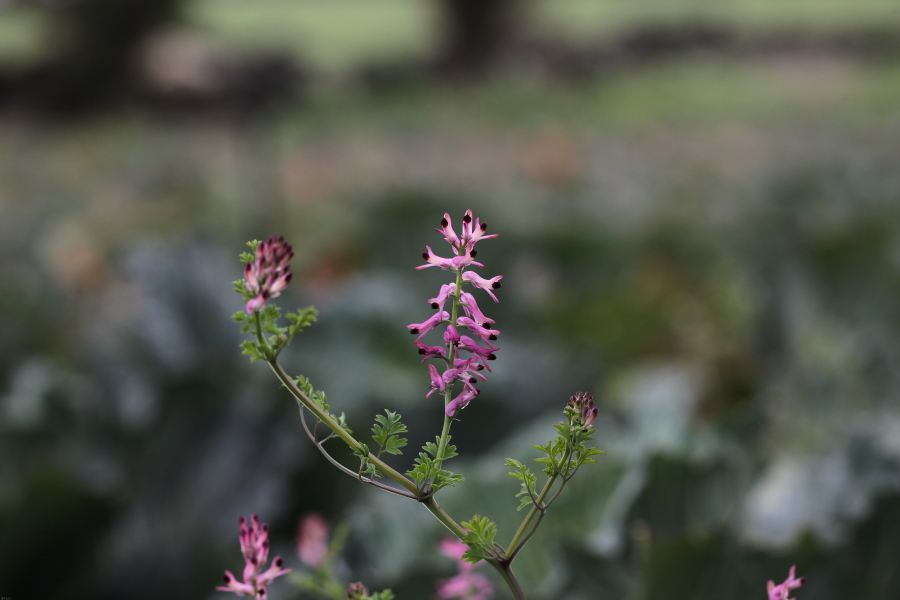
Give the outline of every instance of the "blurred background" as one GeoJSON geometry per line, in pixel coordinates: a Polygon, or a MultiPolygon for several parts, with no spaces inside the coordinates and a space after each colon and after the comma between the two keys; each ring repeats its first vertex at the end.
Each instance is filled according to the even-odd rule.
{"type": "MultiPolygon", "coordinates": [[[[401,599],[432,598],[435,578],[450,576],[454,566],[433,551],[443,531],[417,504],[363,487],[326,464],[302,435],[295,405],[265,366],[246,361],[230,314],[242,307],[232,290],[245,240],[281,233],[295,246],[294,281],[281,306],[316,304],[322,317],[283,357],[290,372],[307,374],[360,433],[384,407],[403,413],[412,450],[439,432],[441,415],[405,325],[423,320],[446,272],[415,271],[425,244],[443,246],[434,229],[443,214],[471,209],[502,237],[479,244],[485,275],[504,274],[499,304],[481,300],[502,333],[496,369],[452,431],[462,456],[451,463],[468,481],[442,493],[444,507],[459,520],[478,512],[496,520],[505,544],[521,518],[503,458],[530,459],[572,393],[590,389],[598,400],[597,444],[609,453],[572,482],[518,561],[517,571],[531,599],[763,599],[766,579],[782,580],[793,563],[809,581],[795,596],[819,600],[900,598],[900,168],[900,7],[895,0],[388,0],[0,0],[0,594],[16,599],[214,599],[223,568],[241,569],[236,518],[256,512],[272,525],[275,549],[295,568],[294,534],[298,518],[312,510],[353,527],[342,574],[376,589],[391,586],[401,599]]],[[[272,598],[300,597],[280,581],[272,598]]]]}

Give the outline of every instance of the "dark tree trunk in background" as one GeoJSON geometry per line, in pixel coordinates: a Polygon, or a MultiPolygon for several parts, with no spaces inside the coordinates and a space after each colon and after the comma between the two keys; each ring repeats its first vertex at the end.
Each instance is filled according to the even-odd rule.
{"type": "Polygon", "coordinates": [[[57,17],[61,39],[53,40],[60,48],[45,64],[39,66],[27,75],[23,84],[26,103],[42,109],[65,114],[89,111],[115,100],[133,83],[134,67],[139,48],[148,35],[163,26],[176,21],[186,0],[72,0],[53,9],[57,17]]]}
{"type": "Polygon", "coordinates": [[[438,68],[449,75],[476,76],[482,74],[494,63],[503,47],[510,41],[514,32],[521,0],[440,0],[444,41],[438,60],[438,68]]]}

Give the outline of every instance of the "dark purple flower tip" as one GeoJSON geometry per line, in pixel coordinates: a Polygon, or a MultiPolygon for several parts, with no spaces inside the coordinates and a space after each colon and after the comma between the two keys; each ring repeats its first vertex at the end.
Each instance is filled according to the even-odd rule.
{"type": "Polygon", "coordinates": [[[475,251],[474,249],[469,252],[469,256],[473,258],[476,257],[477,253],[478,253],[476,249],[475,251]]]}
{"type": "Polygon", "coordinates": [[[486,357],[488,361],[489,360],[496,360],[496,355],[492,353],[486,357]]]}
{"type": "Polygon", "coordinates": [[[440,223],[442,227],[447,227],[449,224],[448,220],[446,218],[442,218],[440,223]]]}
{"type": "Polygon", "coordinates": [[[226,584],[230,583],[231,579],[227,573],[223,576],[224,581],[226,584]]]}
{"type": "Polygon", "coordinates": [[[485,223],[481,223],[480,228],[482,232],[487,230],[487,224],[485,223]]]}
{"type": "Polygon", "coordinates": [[[472,221],[472,217],[470,213],[467,212],[464,216],[463,218],[463,222],[467,224],[471,222],[472,221]]]}
{"type": "Polygon", "coordinates": [[[281,558],[282,557],[277,557],[274,563],[275,566],[280,569],[282,566],[283,562],[281,558]]]}
{"type": "Polygon", "coordinates": [[[495,282],[492,284],[492,288],[494,289],[498,289],[502,287],[501,283],[499,282],[495,282]]]}
{"type": "Polygon", "coordinates": [[[424,260],[428,260],[429,256],[428,252],[423,252],[421,255],[424,260]]]}
{"type": "Polygon", "coordinates": [[[498,339],[496,335],[494,334],[492,334],[488,336],[488,339],[493,341],[498,339]]]}
{"type": "Polygon", "coordinates": [[[410,333],[414,335],[419,333],[419,330],[416,328],[412,328],[414,329],[410,329],[410,333]]]}
{"type": "Polygon", "coordinates": [[[434,302],[430,305],[432,309],[438,309],[440,305],[436,302],[434,302]]]}

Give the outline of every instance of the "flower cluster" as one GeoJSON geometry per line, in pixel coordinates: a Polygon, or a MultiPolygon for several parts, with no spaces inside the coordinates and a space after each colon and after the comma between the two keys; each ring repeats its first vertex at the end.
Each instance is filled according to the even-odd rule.
{"type": "Polygon", "coordinates": [[[438,581],[437,596],[439,600],[457,599],[462,600],[488,600],[493,594],[493,588],[489,580],[483,575],[474,571],[476,564],[462,560],[462,556],[469,548],[464,542],[451,538],[444,538],[439,545],[439,551],[457,562],[459,573],[452,578],[438,581]]]}
{"type": "Polygon", "coordinates": [[[475,387],[478,378],[484,380],[483,370],[491,371],[488,361],[494,360],[497,349],[493,344],[500,332],[493,328],[494,321],[481,312],[473,295],[462,288],[467,283],[486,291],[494,301],[499,302],[493,291],[500,288],[501,275],[486,279],[471,271],[466,271],[466,267],[484,267],[474,260],[477,254],[474,246],[480,240],[498,236],[485,234],[487,225],[472,217],[472,210],[466,210],[460,236],[454,230],[449,213],[445,214],[438,229],[452,248],[453,256],[447,259],[436,255],[428,245],[422,255],[427,263],[416,268],[438,267],[454,272],[457,280],[442,286],[437,296],[427,300],[436,313],[421,323],[414,323],[407,326],[411,333],[418,336],[415,343],[424,362],[429,359],[440,359],[446,364],[441,374],[434,364],[429,364],[428,369],[431,380],[431,388],[426,397],[437,391],[445,394],[445,415],[452,417],[480,393],[475,387]],[[430,346],[420,341],[428,332],[444,325],[443,346],[430,346]],[[456,381],[463,383],[460,393],[450,400],[456,381]],[[463,308],[465,316],[458,315],[459,307],[463,308]],[[469,335],[461,334],[460,328],[465,328],[469,335]],[[443,310],[450,300],[450,311],[443,310]]]}
{"type": "Polygon", "coordinates": [[[586,392],[578,392],[571,397],[567,407],[571,409],[573,425],[582,426],[585,432],[591,427],[598,414],[598,408],[594,406],[594,400],[591,394],[586,392]]]}
{"type": "Polygon", "coordinates": [[[790,590],[801,587],[805,582],[805,578],[796,578],[796,566],[791,566],[788,577],[782,584],[775,585],[773,581],[769,579],[767,586],[769,600],[789,600],[790,590]]]}
{"type": "Polygon", "coordinates": [[[246,284],[246,288],[252,297],[246,304],[246,312],[250,314],[263,308],[270,298],[278,297],[290,282],[292,274],[289,270],[289,262],[294,255],[291,245],[286,243],[283,237],[271,236],[267,241],[261,242],[257,245],[255,259],[247,263],[244,270],[244,277],[246,284]]]}
{"type": "Polygon", "coordinates": [[[239,581],[230,571],[225,571],[224,579],[227,586],[216,587],[221,591],[232,592],[240,596],[245,595],[255,598],[266,598],[267,585],[274,579],[291,571],[291,569],[282,569],[282,561],[280,556],[276,556],[272,564],[267,570],[263,571],[267,560],[269,550],[268,529],[268,524],[261,524],[258,516],[254,514],[251,518],[249,526],[245,518],[241,517],[239,521],[240,527],[240,544],[243,556],[246,564],[243,573],[243,582],[239,581]]]}

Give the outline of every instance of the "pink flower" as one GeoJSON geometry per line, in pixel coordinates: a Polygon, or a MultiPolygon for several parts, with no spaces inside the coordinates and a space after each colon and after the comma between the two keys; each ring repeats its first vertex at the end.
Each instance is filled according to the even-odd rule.
{"type": "Polygon", "coordinates": [[[421,362],[424,362],[430,358],[442,358],[446,357],[446,352],[443,347],[435,346],[429,346],[417,340],[414,344],[419,348],[418,353],[424,356],[421,362]]]}
{"type": "Polygon", "coordinates": [[[493,594],[493,587],[489,580],[482,574],[475,572],[478,563],[470,563],[461,559],[468,547],[464,542],[449,538],[444,538],[439,545],[439,552],[455,560],[459,573],[452,578],[438,581],[437,586],[437,597],[441,600],[457,599],[462,600],[488,600],[493,594]]]}
{"type": "Polygon", "coordinates": [[[436,389],[442,392],[446,389],[446,383],[441,375],[438,374],[437,370],[433,364],[429,364],[428,367],[429,374],[432,382],[431,386],[431,390],[426,394],[426,398],[430,396],[436,389]]]}
{"type": "Polygon", "coordinates": [[[461,305],[464,309],[468,317],[483,325],[484,324],[489,323],[493,324],[495,321],[487,317],[480,311],[473,295],[468,292],[461,292],[460,297],[461,305]]]}
{"type": "Polygon", "coordinates": [[[243,582],[239,581],[230,571],[225,571],[224,578],[226,586],[217,586],[217,590],[229,592],[259,598],[265,598],[268,584],[274,579],[291,571],[291,569],[282,569],[282,561],[280,556],[276,556],[271,566],[267,570],[262,571],[267,561],[269,549],[268,530],[268,524],[261,524],[258,516],[253,514],[248,528],[246,519],[242,516],[239,521],[240,529],[239,541],[245,562],[245,567],[243,573],[243,582]]]}
{"type": "Polygon", "coordinates": [[[472,220],[472,214],[471,210],[467,210],[463,219],[463,232],[462,241],[467,249],[471,249],[475,243],[482,239],[498,237],[499,234],[485,235],[487,224],[481,223],[479,219],[472,220]]]}
{"type": "Polygon", "coordinates": [[[297,554],[304,563],[315,568],[321,567],[328,552],[328,528],[324,519],[318,513],[308,513],[301,521],[298,528],[296,544],[297,554]]]}
{"type": "Polygon", "coordinates": [[[481,340],[486,342],[489,346],[493,348],[493,345],[489,342],[496,340],[500,332],[481,325],[469,317],[459,317],[457,320],[458,324],[467,327],[469,331],[478,336],[481,340]]]}
{"type": "Polygon", "coordinates": [[[429,246],[426,246],[427,252],[423,253],[422,257],[426,260],[426,264],[415,268],[422,269],[437,266],[444,270],[451,269],[457,271],[465,266],[470,265],[482,267],[484,265],[474,261],[475,253],[474,251],[450,258],[443,258],[435,255],[429,246]]]}
{"type": "Polygon", "coordinates": [[[411,334],[420,334],[417,341],[429,331],[445,320],[449,320],[450,314],[446,311],[440,311],[422,323],[414,323],[407,326],[411,334]]]}
{"type": "Polygon", "coordinates": [[[768,600],[789,600],[790,590],[801,587],[805,582],[806,578],[796,578],[795,573],[796,567],[795,565],[790,568],[788,578],[782,583],[776,586],[771,579],[767,582],[768,596],[768,600]]]}
{"type": "Polygon", "coordinates": [[[504,276],[500,275],[489,279],[485,279],[473,272],[469,271],[462,275],[462,279],[469,282],[478,287],[488,292],[495,302],[500,302],[491,290],[498,289],[502,286],[498,281],[504,276]]]}
{"type": "Polygon", "coordinates": [[[249,315],[263,308],[270,298],[278,297],[290,282],[292,274],[289,270],[289,262],[294,255],[292,248],[282,237],[271,236],[267,241],[260,242],[256,249],[256,258],[252,261],[247,263],[244,270],[244,276],[246,288],[254,297],[247,302],[246,311],[249,315]]]}
{"type": "Polygon", "coordinates": [[[480,394],[480,390],[473,387],[467,383],[461,393],[455,398],[449,402],[445,408],[445,414],[449,417],[454,417],[457,412],[465,407],[476,397],[480,394]]]}
{"type": "Polygon", "coordinates": [[[433,309],[442,310],[445,303],[449,296],[456,292],[456,282],[442,285],[439,293],[437,297],[429,299],[428,301],[433,309]]]}

